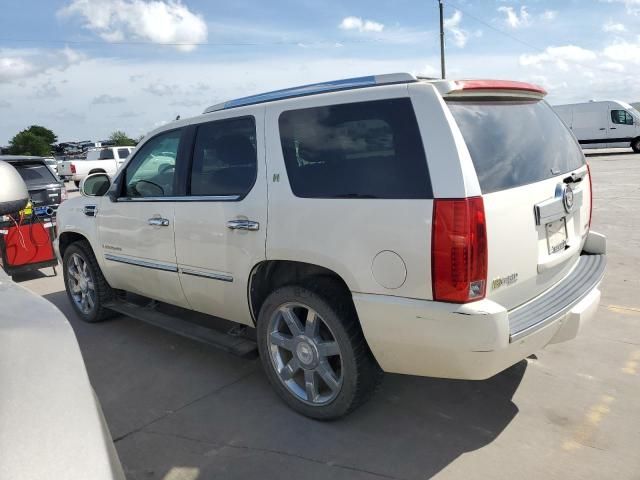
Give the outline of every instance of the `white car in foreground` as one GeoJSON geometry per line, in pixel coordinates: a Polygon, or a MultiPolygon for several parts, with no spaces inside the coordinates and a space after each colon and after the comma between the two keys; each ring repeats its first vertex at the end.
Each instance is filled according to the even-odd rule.
{"type": "Polygon", "coordinates": [[[271,385],[291,407],[313,418],[334,418],[352,411],[373,392],[382,371],[459,379],[486,379],[549,344],[571,339],[597,309],[605,263],[605,237],[591,231],[591,174],[576,139],[543,99],[545,92],[535,85],[506,81],[430,81],[402,73],[318,84],[239,99],[211,107],[198,117],[177,121],[150,133],[112,182],[106,175],[89,176],[81,188],[84,196],[67,201],[59,210],[58,252],[64,263],[65,284],[76,313],[89,322],[103,320],[122,290],[255,327],[261,358],[271,385]]]}

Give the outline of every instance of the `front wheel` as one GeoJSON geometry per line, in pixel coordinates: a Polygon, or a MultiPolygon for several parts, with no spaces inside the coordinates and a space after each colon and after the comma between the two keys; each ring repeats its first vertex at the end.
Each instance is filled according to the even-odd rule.
{"type": "Polygon", "coordinates": [[[306,416],[317,419],[334,419],[349,413],[369,398],[379,383],[382,373],[366,343],[358,322],[354,307],[346,295],[329,285],[311,287],[289,286],[278,289],[267,298],[260,311],[258,322],[258,344],[263,365],[272,387],[290,407],[306,416]]]}
{"type": "Polygon", "coordinates": [[[631,145],[632,148],[635,153],[640,153],[640,138],[638,138],[633,141],[631,145]]]}
{"type": "Polygon", "coordinates": [[[81,319],[90,323],[97,322],[108,318],[114,314],[104,306],[113,298],[113,291],[104,278],[91,248],[87,241],[79,241],[69,246],[64,253],[63,266],[63,276],[68,297],[74,309],[81,319]]]}

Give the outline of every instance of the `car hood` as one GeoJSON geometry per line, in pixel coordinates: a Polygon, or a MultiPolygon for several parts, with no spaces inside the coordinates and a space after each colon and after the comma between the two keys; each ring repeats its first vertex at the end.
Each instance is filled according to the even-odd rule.
{"type": "Polygon", "coordinates": [[[63,314],[53,304],[13,282],[0,270],[0,398],[0,480],[62,478],[69,480],[124,480],[124,476],[100,407],[91,386],[74,332],[63,314]]]}

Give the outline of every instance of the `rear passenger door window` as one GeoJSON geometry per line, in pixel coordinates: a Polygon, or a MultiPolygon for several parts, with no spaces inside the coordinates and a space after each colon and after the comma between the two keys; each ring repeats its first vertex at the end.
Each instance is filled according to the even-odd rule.
{"type": "Polygon", "coordinates": [[[256,141],[256,129],[254,117],[243,117],[206,123],[199,126],[197,130],[194,144],[193,157],[189,186],[189,191],[192,196],[217,196],[242,198],[251,190],[256,180],[257,168],[256,141]]]}
{"type": "Polygon", "coordinates": [[[374,198],[397,199],[427,199],[433,197],[424,150],[411,99],[399,98],[309,108],[286,111],[280,115],[279,124],[282,148],[286,167],[292,191],[297,197],[314,198],[374,198]]]}

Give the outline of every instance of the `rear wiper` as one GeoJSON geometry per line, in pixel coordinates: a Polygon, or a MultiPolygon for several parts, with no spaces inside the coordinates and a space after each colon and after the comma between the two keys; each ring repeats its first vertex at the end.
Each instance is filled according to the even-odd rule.
{"type": "Polygon", "coordinates": [[[372,195],[368,194],[350,193],[343,193],[345,194],[340,194],[332,196],[335,198],[353,198],[370,199],[374,199],[379,197],[372,195]]]}

